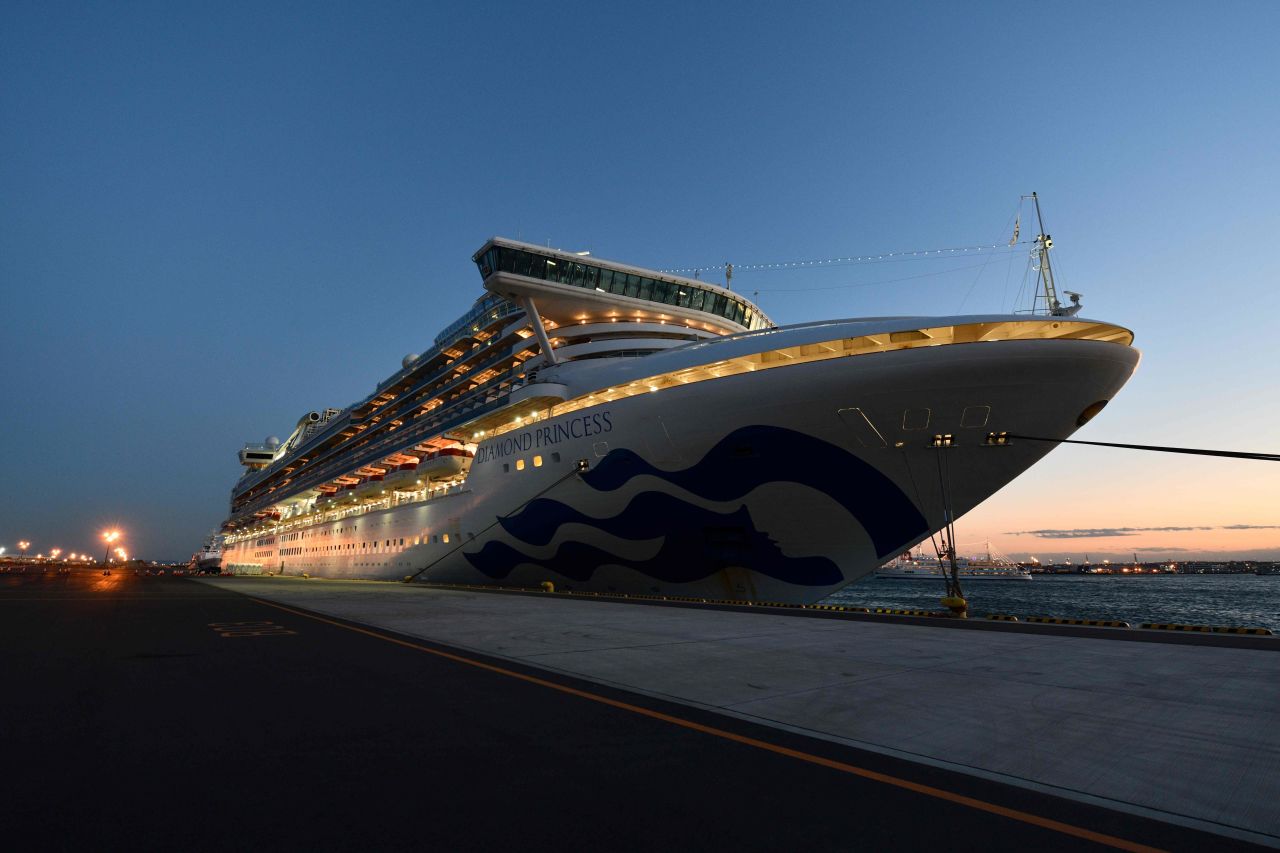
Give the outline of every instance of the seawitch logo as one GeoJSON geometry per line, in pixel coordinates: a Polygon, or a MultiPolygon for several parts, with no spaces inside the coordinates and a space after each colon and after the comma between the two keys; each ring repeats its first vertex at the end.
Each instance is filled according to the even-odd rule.
{"type": "Polygon", "coordinates": [[[533,449],[553,446],[570,439],[580,439],[611,432],[612,428],[611,411],[606,410],[592,414],[579,416],[560,423],[549,424],[509,436],[503,436],[481,445],[477,450],[474,465],[533,449]]]}

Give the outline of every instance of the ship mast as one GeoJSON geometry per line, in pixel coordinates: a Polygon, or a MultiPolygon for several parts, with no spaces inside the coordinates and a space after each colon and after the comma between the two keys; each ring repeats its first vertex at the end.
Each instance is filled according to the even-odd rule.
{"type": "Polygon", "coordinates": [[[1049,257],[1049,251],[1052,247],[1051,237],[1045,233],[1042,216],[1037,193],[1033,191],[1031,197],[1034,202],[1039,230],[1035,243],[1035,250],[1039,263],[1039,272],[1050,315],[1057,315],[1064,312],[1058,299],[1049,257]]]}

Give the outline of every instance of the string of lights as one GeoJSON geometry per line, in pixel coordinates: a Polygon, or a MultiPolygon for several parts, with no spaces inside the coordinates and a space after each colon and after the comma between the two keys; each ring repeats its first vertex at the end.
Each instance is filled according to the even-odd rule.
{"type": "Polygon", "coordinates": [[[934,277],[984,267],[985,263],[973,264],[909,276],[871,281],[841,283],[837,285],[785,288],[751,288],[752,294],[825,291],[868,287],[934,277]]]}
{"type": "MultiPolygon", "coordinates": [[[[1028,245],[1034,241],[1019,241],[1015,242],[893,252],[871,255],[750,264],[732,264],[733,272],[793,269],[846,265],[860,263],[868,263],[893,259],[930,258],[971,255],[992,250],[1007,250],[1014,246],[1028,245]]],[[[727,264],[710,264],[702,266],[659,270],[671,274],[686,274],[723,269],[727,264]]]]}

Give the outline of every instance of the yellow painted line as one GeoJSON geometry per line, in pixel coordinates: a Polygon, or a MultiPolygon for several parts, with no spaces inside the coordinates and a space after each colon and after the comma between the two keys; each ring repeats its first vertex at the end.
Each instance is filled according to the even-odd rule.
{"type": "Polygon", "coordinates": [[[1138,853],[1163,853],[1162,849],[1141,844],[1015,809],[1008,808],[974,798],[728,731],[505,668],[453,653],[440,650],[251,596],[245,596],[259,603],[297,615],[435,656],[668,723],[691,730],[946,801],[1115,848],[1138,853]]]}

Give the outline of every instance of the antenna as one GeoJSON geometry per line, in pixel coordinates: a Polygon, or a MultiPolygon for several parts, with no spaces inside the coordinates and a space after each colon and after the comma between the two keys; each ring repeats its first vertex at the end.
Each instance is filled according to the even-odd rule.
{"type": "Polygon", "coordinates": [[[1044,233],[1044,226],[1037,193],[1033,191],[1031,197],[1035,206],[1039,231],[1035,242],[1036,246],[1035,251],[1039,260],[1039,271],[1044,290],[1045,297],[1051,315],[1058,315],[1062,308],[1058,299],[1049,258],[1049,251],[1052,247],[1052,240],[1050,236],[1044,233]]]}

